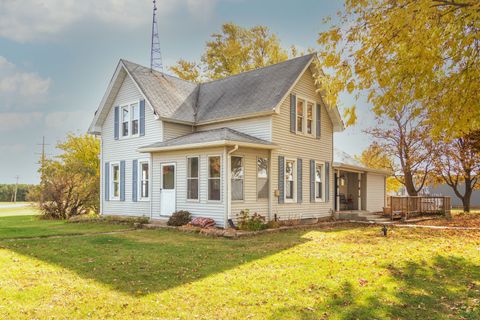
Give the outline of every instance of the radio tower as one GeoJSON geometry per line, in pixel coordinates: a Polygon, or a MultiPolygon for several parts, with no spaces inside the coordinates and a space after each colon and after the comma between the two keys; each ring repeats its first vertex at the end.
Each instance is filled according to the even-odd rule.
{"type": "Polygon", "coordinates": [[[150,67],[151,71],[153,70],[157,70],[163,73],[163,66],[161,52],[158,30],[157,16],[156,12],[157,12],[156,0],[153,0],[153,14],[152,27],[151,50],[151,62],[150,67]]]}

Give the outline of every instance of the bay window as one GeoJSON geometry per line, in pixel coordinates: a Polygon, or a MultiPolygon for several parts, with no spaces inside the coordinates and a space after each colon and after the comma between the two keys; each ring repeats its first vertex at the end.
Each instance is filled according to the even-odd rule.
{"type": "Polygon", "coordinates": [[[199,198],[199,157],[190,157],[188,158],[187,159],[187,199],[190,200],[198,200],[199,198]]]}
{"type": "Polygon", "coordinates": [[[231,158],[231,200],[244,200],[244,170],[243,157],[233,156],[231,158]]]}
{"type": "Polygon", "coordinates": [[[221,156],[209,156],[208,159],[208,200],[216,201],[220,201],[221,197],[221,156]]]}

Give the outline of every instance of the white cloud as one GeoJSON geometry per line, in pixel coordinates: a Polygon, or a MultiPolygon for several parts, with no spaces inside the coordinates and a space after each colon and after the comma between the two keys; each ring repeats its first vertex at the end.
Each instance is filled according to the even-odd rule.
{"type": "Polygon", "coordinates": [[[39,112],[32,112],[30,113],[0,113],[0,132],[5,132],[22,129],[25,129],[32,125],[41,121],[42,119],[42,114],[39,112]]]}
{"type": "Polygon", "coordinates": [[[46,99],[51,83],[51,79],[47,78],[48,79],[43,78],[37,74],[20,70],[12,63],[0,55],[0,110],[8,110],[14,107],[20,107],[34,104],[37,105],[46,99]]]}
{"type": "MultiPolygon", "coordinates": [[[[23,0],[0,0],[0,36],[19,42],[29,42],[48,38],[64,31],[75,23],[90,19],[98,20],[103,23],[114,24],[123,28],[129,28],[150,23],[152,1],[124,0],[23,0]]],[[[164,17],[176,10],[186,10],[195,17],[204,19],[210,17],[218,0],[158,0],[157,4],[159,17],[164,17]]]]}

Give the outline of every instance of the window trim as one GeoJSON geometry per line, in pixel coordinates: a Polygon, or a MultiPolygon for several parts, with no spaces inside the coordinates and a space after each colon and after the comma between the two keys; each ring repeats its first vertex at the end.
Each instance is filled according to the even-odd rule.
{"type": "Polygon", "coordinates": [[[284,180],[285,178],[284,185],[284,203],[297,203],[297,187],[298,181],[297,172],[297,168],[298,162],[297,164],[297,159],[293,158],[285,158],[284,173],[284,180]],[[286,188],[287,188],[286,180],[287,172],[287,162],[291,162],[292,161],[294,162],[293,171],[293,198],[287,198],[286,188]]]}
{"type": "Polygon", "coordinates": [[[303,112],[302,117],[303,117],[302,124],[302,128],[303,132],[298,130],[298,125],[297,120],[298,122],[297,106],[295,106],[296,116],[295,120],[296,128],[296,134],[314,138],[316,137],[316,114],[317,110],[316,106],[318,103],[314,100],[307,98],[306,97],[301,95],[297,95],[296,98],[296,103],[298,103],[298,100],[303,100],[304,102],[303,112]],[[308,103],[312,103],[312,131],[311,133],[307,133],[307,116],[308,114],[307,109],[308,103]]]}
{"type": "Polygon", "coordinates": [[[256,167],[256,174],[255,178],[256,182],[256,199],[259,200],[263,200],[267,199],[268,200],[270,196],[270,183],[269,185],[270,179],[270,160],[268,156],[257,156],[255,165],[256,167]],[[258,164],[258,159],[261,158],[268,160],[267,161],[267,177],[265,178],[259,178],[258,175],[259,171],[258,164]],[[259,192],[258,185],[258,181],[259,179],[263,179],[266,180],[268,191],[267,197],[263,198],[259,198],[258,196],[259,192]]]}
{"type": "Polygon", "coordinates": [[[190,156],[186,156],[186,201],[191,202],[200,202],[200,194],[201,196],[200,189],[200,180],[201,174],[200,176],[201,170],[201,159],[200,155],[194,155],[190,156]],[[190,179],[197,179],[198,183],[198,190],[197,199],[190,199],[188,196],[188,180],[190,179]],[[193,178],[189,177],[188,162],[189,158],[190,160],[192,158],[197,158],[198,160],[197,174],[198,176],[197,178],[193,178]]]}
{"type": "Polygon", "coordinates": [[[137,160],[137,201],[143,201],[147,202],[150,201],[151,193],[152,192],[151,185],[151,169],[152,171],[150,160],[151,159],[145,158],[137,160]],[[142,180],[141,175],[142,171],[141,164],[142,164],[147,162],[148,166],[148,181],[147,179],[148,185],[148,190],[149,192],[148,197],[143,197],[141,196],[142,190],[142,180]]]}
{"type": "MultiPolygon", "coordinates": [[[[233,187],[230,188],[231,201],[233,202],[237,202],[242,203],[240,202],[245,202],[245,180],[246,182],[245,175],[246,177],[245,156],[243,155],[231,155],[230,158],[230,186],[232,186],[232,180],[233,182],[232,174],[231,170],[232,172],[231,158],[235,157],[243,159],[242,160],[243,175],[242,180],[243,180],[242,189],[242,199],[234,200],[233,201],[233,197],[232,190],[233,192],[233,187]]],[[[236,179],[239,180],[241,179],[236,179]]]]}
{"type": "Polygon", "coordinates": [[[207,199],[206,197],[207,202],[212,203],[221,203],[223,200],[222,194],[223,182],[222,183],[223,175],[222,173],[223,169],[223,162],[222,155],[220,154],[214,154],[210,155],[207,155],[207,167],[206,165],[207,173],[207,199]],[[220,181],[220,199],[218,200],[210,200],[210,192],[209,183],[211,179],[219,179],[220,181]],[[219,157],[220,159],[220,177],[218,178],[211,178],[210,175],[210,169],[209,164],[210,166],[210,161],[208,160],[213,157],[219,157]]]}
{"type": "Polygon", "coordinates": [[[140,136],[140,100],[135,100],[135,101],[119,105],[120,114],[119,117],[119,139],[123,140],[124,139],[135,138],[140,136]],[[135,105],[137,105],[138,111],[138,133],[136,134],[132,134],[133,123],[132,119],[133,112],[132,112],[134,104],[135,105]],[[128,108],[129,113],[129,117],[128,126],[129,134],[125,136],[123,134],[123,115],[122,111],[126,108],[128,108]]]}
{"type": "Polygon", "coordinates": [[[120,201],[121,187],[121,182],[122,178],[121,176],[120,161],[111,161],[109,165],[109,185],[110,189],[109,194],[109,200],[112,201],[120,201]],[[118,195],[116,198],[114,195],[114,180],[113,167],[117,165],[119,172],[118,179],[118,195]]]}
{"type": "Polygon", "coordinates": [[[326,179],[325,172],[326,172],[325,163],[324,161],[315,161],[315,168],[314,166],[315,171],[314,192],[315,198],[315,202],[319,202],[324,203],[326,200],[326,193],[325,182],[326,184],[325,177],[326,179]],[[321,198],[317,198],[317,188],[316,173],[317,165],[322,165],[322,182],[321,180],[322,186],[322,193],[321,198]]]}

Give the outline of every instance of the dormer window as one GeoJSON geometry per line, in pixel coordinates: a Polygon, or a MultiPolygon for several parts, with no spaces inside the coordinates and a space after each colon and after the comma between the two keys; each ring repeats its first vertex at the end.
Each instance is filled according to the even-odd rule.
{"type": "Polygon", "coordinates": [[[139,105],[137,102],[130,104],[121,107],[121,135],[122,137],[137,136],[139,135],[139,105]]]}

